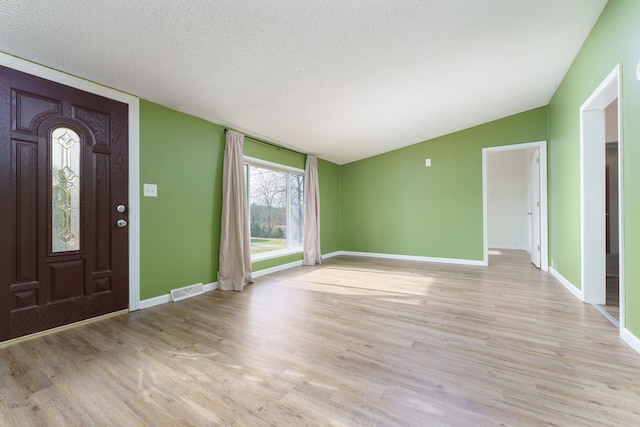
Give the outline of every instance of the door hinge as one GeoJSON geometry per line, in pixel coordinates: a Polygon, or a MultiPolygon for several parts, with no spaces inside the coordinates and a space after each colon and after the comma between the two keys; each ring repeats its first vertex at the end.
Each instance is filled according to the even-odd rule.
{"type": "Polygon", "coordinates": [[[541,249],[540,245],[537,246],[537,251],[540,251],[541,249]]]}
{"type": "Polygon", "coordinates": [[[538,158],[540,157],[536,158],[536,163],[538,163],[539,165],[540,161],[540,158],[538,158]]]}
{"type": "Polygon", "coordinates": [[[537,207],[540,207],[540,203],[539,200],[536,204],[537,207]]]}

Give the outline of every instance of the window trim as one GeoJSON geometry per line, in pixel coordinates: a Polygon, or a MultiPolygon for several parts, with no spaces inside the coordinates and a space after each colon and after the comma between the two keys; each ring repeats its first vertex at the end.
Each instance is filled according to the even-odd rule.
{"type": "MultiPolygon", "coordinates": [[[[267,168],[279,172],[293,173],[303,176],[306,181],[307,177],[304,169],[297,168],[244,155],[243,157],[245,165],[267,168]]],[[[254,262],[283,257],[290,255],[301,254],[304,250],[304,244],[300,246],[277,250],[251,255],[251,261],[254,262]]],[[[290,197],[291,185],[288,174],[287,185],[286,209],[287,215],[287,221],[289,221],[291,214],[291,202],[290,197]]],[[[290,237],[287,231],[286,241],[288,247],[290,243],[290,237]]],[[[246,183],[247,195],[247,199],[249,196],[249,182],[246,183]]],[[[250,204],[247,202],[247,208],[250,209],[250,204]]]]}
{"type": "Polygon", "coordinates": [[[305,170],[264,160],[244,155],[244,163],[256,166],[262,166],[279,171],[296,173],[306,176],[305,170]]]}
{"type": "Polygon", "coordinates": [[[294,255],[303,253],[303,248],[301,245],[300,247],[289,249],[285,249],[277,250],[256,254],[251,255],[251,262],[256,262],[283,257],[291,255],[294,255]]]}

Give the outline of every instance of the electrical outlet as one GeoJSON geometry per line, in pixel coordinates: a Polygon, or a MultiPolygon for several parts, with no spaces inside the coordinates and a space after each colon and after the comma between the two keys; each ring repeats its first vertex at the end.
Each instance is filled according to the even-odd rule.
{"type": "Polygon", "coordinates": [[[157,185],[155,184],[144,184],[143,187],[143,193],[144,197],[157,197],[157,185]]]}

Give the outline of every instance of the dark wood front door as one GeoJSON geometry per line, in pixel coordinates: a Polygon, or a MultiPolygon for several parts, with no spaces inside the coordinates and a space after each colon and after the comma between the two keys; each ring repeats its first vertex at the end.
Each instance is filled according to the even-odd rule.
{"type": "Polygon", "coordinates": [[[123,309],[128,308],[128,227],[121,220],[128,221],[128,106],[122,103],[0,66],[0,341],[17,337],[123,309]]]}

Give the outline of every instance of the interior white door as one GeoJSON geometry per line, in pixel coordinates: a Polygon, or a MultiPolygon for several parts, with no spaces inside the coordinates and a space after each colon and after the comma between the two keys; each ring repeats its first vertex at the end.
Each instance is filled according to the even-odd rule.
{"type": "Polygon", "coordinates": [[[540,149],[536,148],[530,160],[529,174],[530,198],[530,210],[529,214],[530,224],[530,245],[531,262],[538,268],[540,268],[541,262],[541,244],[540,205],[540,149]]]}

